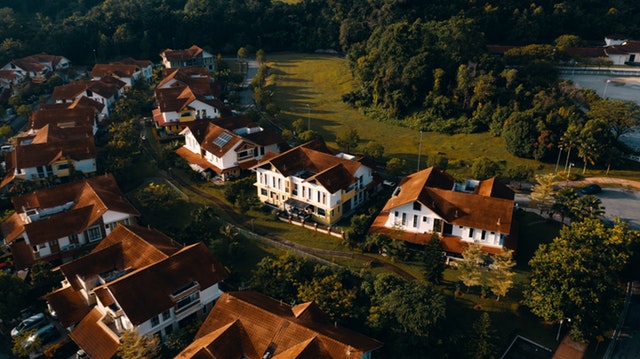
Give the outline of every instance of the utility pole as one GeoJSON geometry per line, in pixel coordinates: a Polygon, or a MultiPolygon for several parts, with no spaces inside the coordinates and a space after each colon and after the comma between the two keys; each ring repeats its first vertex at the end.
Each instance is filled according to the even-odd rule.
{"type": "Polygon", "coordinates": [[[418,154],[417,169],[416,173],[420,171],[420,159],[421,155],[422,137],[422,130],[420,130],[419,150],[418,154]]]}

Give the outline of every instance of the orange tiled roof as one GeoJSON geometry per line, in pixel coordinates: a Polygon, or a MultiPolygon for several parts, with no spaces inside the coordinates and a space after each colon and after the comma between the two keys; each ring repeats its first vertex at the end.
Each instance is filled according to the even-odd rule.
{"type": "Polygon", "coordinates": [[[269,350],[273,358],[361,358],[363,354],[381,347],[381,342],[345,328],[334,326],[313,303],[306,303],[293,307],[253,291],[223,293],[196,335],[195,341],[176,357],[181,359],[192,358],[234,358],[243,357],[259,359],[269,350]]]}
{"type": "Polygon", "coordinates": [[[94,65],[90,75],[95,78],[101,78],[107,76],[114,76],[118,78],[131,78],[134,74],[140,70],[139,67],[133,64],[122,64],[112,63],[110,64],[98,64],[94,65]]]}
{"type": "Polygon", "coordinates": [[[199,55],[203,50],[199,47],[193,44],[190,48],[181,50],[177,50],[167,49],[163,51],[164,56],[170,61],[184,61],[192,59],[199,55]]]}
{"type": "Polygon", "coordinates": [[[76,343],[93,359],[111,359],[116,353],[119,346],[119,340],[110,334],[110,330],[103,324],[101,324],[102,315],[98,309],[94,307],[77,325],[69,334],[72,340],[76,343]]]}
{"type": "Polygon", "coordinates": [[[255,167],[264,166],[268,164],[272,165],[284,176],[290,176],[302,171],[307,171],[313,175],[306,179],[307,182],[316,181],[332,193],[341,189],[345,189],[350,185],[355,182],[355,174],[362,164],[360,162],[338,157],[330,153],[322,141],[312,141],[275,156],[271,155],[264,157],[255,167]]]}
{"type": "Polygon", "coordinates": [[[51,124],[60,127],[76,127],[80,126],[89,127],[93,126],[96,110],[91,108],[84,107],[72,108],[59,106],[56,108],[40,108],[35,112],[32,115],[30,119],[30,129],[39,129],[48,124],[51,124]]]}
{"type": "Polygon", "coordinates": [[[5,243],[10,243],[17,239],[23,232],[27,232],[31,244],[43,243],[47,241],[83,231],[95,223],[106,211],[110,210],[136,216],[140,213],[128,202],[118,187],[112,174],[107,174],[82,181],[60,185],[55,187],[41,189],[25,195],[12,198],[12,202],[16,213],[2,224],[2,230],[5,237],[5,243]],[[73,203],[68,210],[31,223],[25,223],[20,216],[28,209],[43,209],[56,207],[69,203],[73,203]]]}
{"type": "Polygon", "coordinates": [[[418,202],[425,206],[437,214],[450,224],[459,225],[503,233],[509,233],[513,214],[513,192],[494,179],[482,181],[475,189],[477,193],[458,192],[453,190],[453,177],[432,167],[408,176],[402,179],[394,196],[388,200],[382,211],[387,213],[407,203],[418,202]]]}
{"type": "Polygon", "coordinates": [[[80,293],[69,286],[64,288],[59,289],[46,295],[46,300],[56,312],[58,319],[65,328],[67,328],[79,322],[89,313],[91,309],[84,300],[80,293]]]}

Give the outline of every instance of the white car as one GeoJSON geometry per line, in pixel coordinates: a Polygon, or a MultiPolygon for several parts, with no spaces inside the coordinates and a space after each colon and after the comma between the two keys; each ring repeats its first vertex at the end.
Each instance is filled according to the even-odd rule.
{"type": "Polygon", "coordinates": [[[21,322],[15,327],[11,331],[11,336],[12,338],[17,336],[23,332],[32,330],[37,329],[44,326],[48,323],[44,314],[43,313],[39,313],[25,319],[21,322]]]}

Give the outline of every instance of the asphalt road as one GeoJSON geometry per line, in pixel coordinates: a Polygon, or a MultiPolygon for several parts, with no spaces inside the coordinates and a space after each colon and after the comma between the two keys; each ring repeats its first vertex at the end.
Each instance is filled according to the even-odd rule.
{"type": "Polygon", "coordinates": [[[637,282],[634,286],[634,294],[632,296],[628,311],[617,342],[610,359],[635,359],[640,358],[640,287],[637,282]]]}

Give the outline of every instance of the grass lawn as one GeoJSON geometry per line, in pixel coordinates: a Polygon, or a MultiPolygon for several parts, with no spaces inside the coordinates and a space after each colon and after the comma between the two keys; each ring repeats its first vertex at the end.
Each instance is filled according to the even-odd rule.
{"type": "MultiPolygon", "coordinates": [[[[364,145],[369,141],[374,141],[384,146],[386,158],[397,157],[407,160],[408,171],[413,171],[417,166],[420,138],[419,131],[373,120],[341,100],[342,95],[353,90],[355,85],[346,59],[333,55],[290,53],[268,54],[270,76],[267,83],[273,94],[274,103],[282,110],[278,120],[288,127],[294,120],[302,119],[312,130],[319,131],[329,146],[336,148],[335,135],[347,127],[356,129],[360,137],[360,144],[364,145]]],[[[539,173],[554,172],[555,164],[542,164],[533,160],[518,158],[507,152],[501,138],[496,138],[487,133],[450,135],[425,132],[422,139],[421,168],[425,167],[424,157],[441,153],[449,158],[449,170],[454,176],[462,178],[470,175],[470,166],[474,159],[483,156],[501,163],[503,170],[523,164],[535,169],[539,173]]],[[[609,175],[635,179],[640,178],[638,171],[619,171],[614,168],[609,175]]],[[[588,170],[586,176],[604,176],[603,170],[588,170]]]]}

